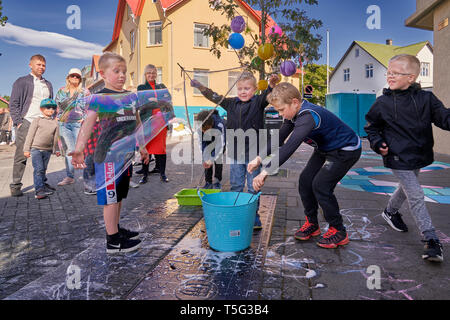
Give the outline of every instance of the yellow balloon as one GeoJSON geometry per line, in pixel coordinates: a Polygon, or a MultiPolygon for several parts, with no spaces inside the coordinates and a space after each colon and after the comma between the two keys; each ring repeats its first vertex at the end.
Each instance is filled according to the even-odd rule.
{"type": "Polygon", "coordinates": [[[278,79],[277,84],[281,82],[282,80],[282,74],[276,74],[278,75],[278,79]]]}
{"type": "Polygon", "coordinates": [[[268,87],[268,81],[264,80],[259,80],[257,86],[258,90],[262,91],[267,89],[268,87]]]}
{"type": "Polygon", "coordinates": [[[267,43],[263,45],[261,45],[258,49],[258,55],[262,60],[266,60],[270,59],[273,55],[274,51],[274,47],[271,43],[267,43]]]}

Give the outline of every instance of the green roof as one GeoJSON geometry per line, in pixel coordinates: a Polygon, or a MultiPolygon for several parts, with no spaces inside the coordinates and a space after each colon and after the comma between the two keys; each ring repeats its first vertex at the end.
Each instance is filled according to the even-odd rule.
{"type": "Polygon", "coordinates": [[[408,54],[416,56],[423,47],[427,45],[428,41],[421,42],[404,47],[391,45],[372,43],[360,41],[355,41],[355,43],[365,50],[377,60],[387,68],[389,60],[394,56],[400,54],[408,54]]]}

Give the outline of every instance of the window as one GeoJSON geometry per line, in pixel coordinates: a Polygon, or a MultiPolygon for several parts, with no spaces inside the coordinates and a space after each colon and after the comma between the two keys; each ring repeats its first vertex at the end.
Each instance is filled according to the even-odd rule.
{"type": "Polygon", "coordinates": [[[155,45],[161,45],[162,43],[162,25],[161,21],[158,21],[154,22],[148,22],[148,46],[155,45]]]}
{"type": "Polygon", "coordinates": [[[199,24],[195,23],[194,26],[194,47],[203,47],[208,48],[209,46],[209,37],[204,35],[203,32],[204,30],[209,28],[209,26],[205,24],[199,24]]]}
{"type": "Polygon", "coordinates": [[[359,57],[360,53],[359,48],[356,48],[355,51],[355,57],[359,57]]]}
{"type": "Polygon", "coordinates": [[[234,84],[234,86],[231,90],[228,95],[231,96],[237,96],[237,87],[235,83],[239,79],[240,73],[241,72],[231,71],[229,72],[228,73],[228,91],[234,84]]]}
{"type": "Polygon", "coordinates": [[[131,52],[134,52],[135,44],[135,30],[132,30],[130,33],[130,46],[131,52]]]}
{"type": "Polygon", "coordinates": [[[430,63],[421,63],[421,70],[420,75],[424,77],[429,77],[430,75],[430,63]]]}
{"type": "MultiPolygon", "coordinates": [[[[202,84],[207,87],[209,87],[209,77],[208,70],[196,69],[194,69],[194,79],[198,81],[202,84]]],[[[194,94],[199,95],[201,95],[201,91],[196,88],[194,88],[194,94]]]]}
{"type": "Polygon", "coordinates": [[[121,39],[119,47],[119,53],[122,57],[123,55],[123,42],[121,39]]]}
{"type": "Polygon", "coordinates": [[[366,64],[365,69],[366,67],[366,78],[373,78],[374,74],[374,69],[373,64],[366,64]]]}
{"type": "Polygon", "coordinates": [[[350,81],[350,69],[348,68],[346,69],[344,69],[344,80],[345,82],[350,81]]]}
{"type": "Polygon", "coordinates": [[[162,83],[162,69],[161,67],[157,67],[157,74],[156,83],[162,83]]]}

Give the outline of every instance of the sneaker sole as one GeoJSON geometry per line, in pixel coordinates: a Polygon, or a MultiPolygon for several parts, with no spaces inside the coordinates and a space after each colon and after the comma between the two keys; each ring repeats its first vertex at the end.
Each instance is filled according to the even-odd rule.
{"type": "Polygon", "coordinates": [[[441,256],[431,257],[424,255],[422,255],[422,259],[433,262],[443,262],[443,257],[441,256]]]}
{"type": "Polygon", "coordinates": [[[323,248],[332,249],[339,247],[337,246],[342,246],[346,245],[350,242],[348,238],[345,239],[338,243],[326,244],[317,243],[317,245],[323,248]]]}
{"type": "Polygon", "coordinates": [[[320,229],[316,231],[310,235],[306,237],[302,237],[296,236],[294,234],[294,238],[298,240],[305,241],[311,239],[309,238],[320,236],[321,232],[320,229]]]}
{"type": "Polygon", "coordinates": [[[108,254],[126,253],[134,251],[140,248],[141,243],[139,243],[139,244],[133,247],[124,249],[108,249],[106,250],[108,254]]]}
{"type": "Polygon", "coordinates": [[[407,230],[402,230],[396,227],[395,226],[389,218],[385,213],[383,210],[382,216],[387,223],[395,230],[399,232],[407,232],[407,230]]]}

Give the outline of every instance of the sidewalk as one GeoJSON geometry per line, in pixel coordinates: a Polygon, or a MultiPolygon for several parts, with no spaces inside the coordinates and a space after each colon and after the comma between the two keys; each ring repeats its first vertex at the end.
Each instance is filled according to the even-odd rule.
{"type": "MultiPolygon", "coordinates": [[[[217,253],[208,248],[201,208],[179,207],[173,195],[181,189],[195,186],[198,181],[191,182],[191,165],[173,165],[168,155],[167,175],[170,180],[167,184],[160,182],[159,176],[150,176],[149,183],[131,191],[125,201],[121,221],[122,225],[141,232],[142,248],[134,253],[110,256],[105,253],[105,235],[101,207],[96,205],[96,197],[83,194],[82,182],[78,180],[75,184],[57,188],[57,192],[48,199],[37,201],[34,197],[31,162],[27,167],[24,178],[25,196],[11,199],[9,192],[14,147],[0,146],[0,293],[0,299],[293,299],[449,299],[450,271],[448,267],[450,236],[449,207],[450,157],[436,155],[437,164],[421,176],[421,183],[427,187],[428,200],[441,203],[426,203],[444,247],[444,264],[432,264],[421,259],[423,244],[406,205],[402,209],[404,220],[411,230],[407,233],[399,233],[391,229],[380,215],[389,197],[378,193],[392,190],[395,179],[387,172],[383,172],[381,158],[371,152],[364,141],[364,154],[352,171],[335,190],[351,242],[346,247],[330,250],[319,248],[313,241],[299,242],[292,237],[304,215],[297,189],[299,175],[313,149],[303,145],[283,167],[277,176],[269,177],[263,190],[262,204],[263,230],[255,235],[250,249],[238,254],[217,253]],[[371,265],[380,271],[380,288],[369,289],[368,284],[378,284],[367,269],[371,265]],[[77,266],[81,271],[80,288],[69,287],[77,266]]],[[[51,157],[48,176],[50,184],[54,185],[64,177],[64,162],[62,158],[51,157]]],[[[224,191],[229,189],[229,167],[224,168],[224,191]]],[[[199,179],[204,171],[200,164],[194,167],[194,180],[199,179]]],[[[321,230],[327,229],[321,216],[321,230]]],[[[169,156],[172,146],[168,146],[169,156]]]]}

